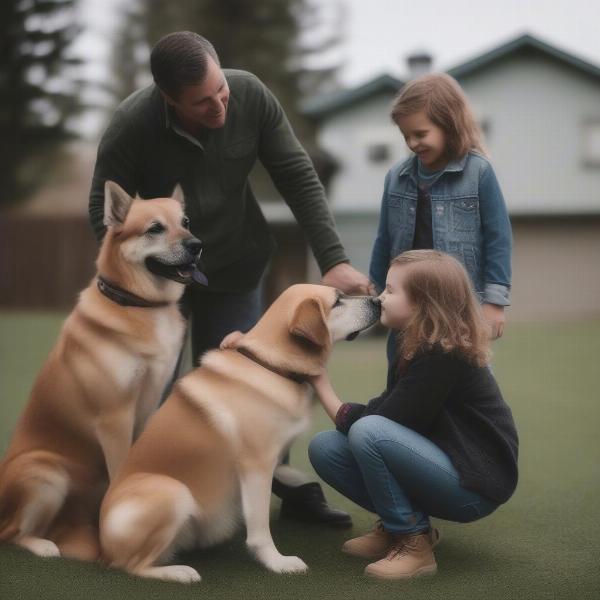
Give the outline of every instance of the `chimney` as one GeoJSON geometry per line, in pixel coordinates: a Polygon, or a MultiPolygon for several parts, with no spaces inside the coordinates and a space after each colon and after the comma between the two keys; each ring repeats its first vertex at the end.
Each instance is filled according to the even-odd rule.
{"type": "Polygon", "coordinates": [[[431,54],[425,51],[417,51],[419,52],[414,52],[407,56],[407,61],[410,80],[414,79],[431,71],[433,60],[431,54]]]}

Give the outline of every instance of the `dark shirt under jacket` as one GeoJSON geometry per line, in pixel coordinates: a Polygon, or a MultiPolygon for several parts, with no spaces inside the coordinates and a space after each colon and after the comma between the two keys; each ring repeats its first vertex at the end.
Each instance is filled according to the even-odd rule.
{"type": "Polygon", "coordinates": [[[426,185],[419,183],[417,190],[417,201],[415,225],[415,230],[412,249],[416,250],[421,249],[433,249],[432,216],[430,194],[426,185]]]}

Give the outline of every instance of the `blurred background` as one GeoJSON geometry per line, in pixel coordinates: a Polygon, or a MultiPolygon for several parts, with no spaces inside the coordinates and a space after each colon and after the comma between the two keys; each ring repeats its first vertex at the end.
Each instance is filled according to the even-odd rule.
{"type": "MultiPolygon", "coordinates": [[[[342,240],[356,268],[366,271],[375,234],[384,176],[391,165],[409,155],[400,135],[389,119],[390,101],[406,81],[429,70],[446,71],[458,80],[472,103],[508,205],[514,234],[512,303],[504,336],[494,344],[494,372],[514,413],[521,438],[519,487],[513,500],[489,518],[469,525],[442,524],[449,539],[440,546],[440,572],[434,585],[414,584],[411,598],[599,598],[600,458],[597,365],[600,343],[600,2],[581,0],[428,1],[360,0],[1,0],[0,5],[0,452],[4,451],[36,375],[80,289],[93,277],[97,247],[87,217],[88,197],[98,141],[115,107],[134,90],[149,84],[148,50],[162,35],[179,29],[193,30],[212,40],[224,67],[247,69],[261,78],[279,98],[326,187],[342,240]]],[[[315,531],[307,535],[279,525],[276,538],[293,552],[302,538],[304,558],[311,559],[312,577],[273,582],[235,544],[235,563],[247,566],[233,574],[222,554],[202,556],[211,597],[276,597],[365,598],[373,592],[358,576],[350,578],[337,553],[342,533],[315,531]]],[[[0,596],[41,599],[40,586],[74,598],[85,588],[87,598],[150,597],[150,584],[124,579],[101,579],[84,565],[39,561],[6,547],[0,548],[0,596]]],[[[287,206],[258,166],[252,178],[255,190],[280,244],[267,281],[267,300],[295,281],[318,280],[317,268],[287,206]]],[[[331,365],[332,381],[343,400],[363,402],[380,393],[385,381],[385,343],[381,337],[362,337],[335,350],[331,365]]],[[[359,531],[371,524],[371,517],[328,489],[328,498],[352,512],[359,531]]],[[[306,453],[309,434],[293,447],[292,462],[310,471],[306,453]]],[[[312,431],[331,427],[321,410],[312,431]]]]}
{"type": "MultiPolygon", "coordinates": [[[[376,226],[384,175],[391,165],[409,154],[401,137],[389,118],[390,101],[403,83],[424,72],[438,69],[452,74],[464,88],[477,114],[511,214],[515,239],[512,320],[582,319],[600,314],[600,39],[595,28],[600,19],[600,4],[581,0],[548,4],[541,1],[472,4],[468,1],[412,3],[400,1],[318,0],[104,0],[5,0],[0,9],[0,308],[68,309],[93,273],[96,244],[87,221],[87,202],[97,143],[114,108],[134,90],[151,83],[148,64],[149,49],[163,34],[180,29],[196,30],[214,43],[224,67],[247,69],[260,77],[278,96],[326,186],[342,240],[355,266],[366,272],[376,226]]],[[[295,280],[317,279],[316,265],[289,210],[258,165],[253,176],[254,187],[281,245],[266,285],[269,299],[295,280]]]]}

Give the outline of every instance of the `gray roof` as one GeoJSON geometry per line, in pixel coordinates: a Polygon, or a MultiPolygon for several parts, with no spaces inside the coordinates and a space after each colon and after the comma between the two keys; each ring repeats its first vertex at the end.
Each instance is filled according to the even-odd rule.
{"type": "Polygon", "coordinates": [[[384,92],[395,94],[405,82],[387,74],[383,74],[359,86],[314,97],[303,102],[301,106],[301,110],[305,115],[319,119],[323,118],[337,111],[342,108],[347,108],[366,99],[384,92]]]}
{"type": "MultiPolygon", "coordinates": [[[[445,71],[449,74],[459,80],[470,75],[511,54],[525,49],[536,50],[556,59],[590,76],[600,78],[600,67],[557,48],[529,34],[523,34],[485,53],[445,71]]],[[[340,110],[348,108],[363,100],[382,93],[388,93],[395,94],[405,82],[390,75],[383,74],[359,86],[314,97],[302,102],[301,109],[304,114],[315,119],[322,119],[340,110]]]]}
{"type": "Polygon", "coordinates": [[[543,41],[529,34],[523,34],[514,39],[472,59],[446,71],[448,74],[457,79],[470,75],[493,62],[522,49],[532,49],[537,50],[563,62],[577,69],[595,77],[600,79],[600,67],[588,62],[543,41]]]}

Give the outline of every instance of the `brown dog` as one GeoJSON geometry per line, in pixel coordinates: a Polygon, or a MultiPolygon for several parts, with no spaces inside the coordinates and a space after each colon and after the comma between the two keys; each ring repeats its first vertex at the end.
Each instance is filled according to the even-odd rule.
{"type": "Polygon", "coordinates": [[[185,285],[192,277],[201,278],[195,266],[202,244],[189,233],[183,211],[183,197],[178,186],[173,197],[144,201],[130,198],[117,184],[107,182],[105,188],[105,223],[107,230],[97,262],[97,275],[82,293],[75,308],[65,323],[59,338],[37,378],[30,397],[0,468],[0,540],[12,542],[43,556],[65,555],[92,560],[98,553],[97,519],[101,499],[110,479],[117,472],[132,443],[159,402],[161,394],[173,372],[182,342],[184,323],[177,306],[185,285]]]}
{"type": "Polygon", "coordinates": [[[281,555],[274,545],[269,528],[269,505],[272,477],[279,459],[296,436],[307,428],[312,405],[310,387],[302,381],[323,371],[334,341],[355,336],[379,319],[379,304],[370,297],[348,297],[329,287],[313,285],[294,285],[276,300],[256,326],[237,341],[237,348],[212,351],[204,355],[201,366],[180,380],[166,402],[150,420],[147,427],[132,448],[118,476],[111,484],[101,508],[100,535],[103,554],[108,563],[138,575],[187,582],[197,581],[201,578],[193,568],[184,565],[156,566],[170,557],[177,549],[208,546],[232,536],[243,516],[247,529],[247,545],[259,561],[274,572],[298,572],[308,568],[299,557],[281,555]]]}

